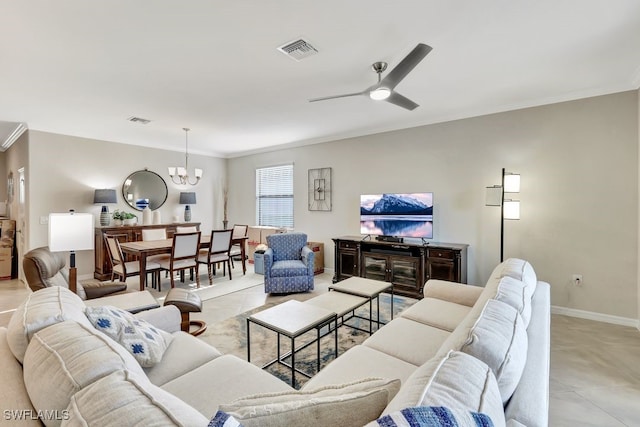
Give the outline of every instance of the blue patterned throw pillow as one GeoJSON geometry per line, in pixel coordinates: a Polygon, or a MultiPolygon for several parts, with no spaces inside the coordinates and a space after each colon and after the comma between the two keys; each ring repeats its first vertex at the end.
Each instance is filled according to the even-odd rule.
{"type": "Polygon", "coordinates": [[[449,409],[445,407],[431,407],[423,406],[406,408],[400,411],[391,413],[369,423],[366,427],[468,427],[495,427],[490,418],[486,414],[471,412],[456,412],[455,414],[449,409]]]}
{"type": "Polygon", "coordinates": [[[242,427],[242,425],[232,416],[222,411],[217,411],[216,413],[208,425],[208,427],[242,427]]]}
{"type": "Polygon", "coordinates": [[[147,322],[137,318],[131,313],[112,306],[97,306],[95,307],[86,307],[85,314],[96,329],[104,333],[117,342],[130,352],[142,367],[151,367],[160,361],[171,339],[171,335],[156,328],[147,322]]]}

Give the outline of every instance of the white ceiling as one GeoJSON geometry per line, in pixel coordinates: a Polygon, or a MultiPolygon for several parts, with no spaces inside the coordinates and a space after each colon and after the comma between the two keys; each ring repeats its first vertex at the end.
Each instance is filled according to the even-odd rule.
{"type": "Polygon", "coordinates": [[[298,145],[355,136],[577,98],[634,89],[640,85],[640,0],[540,0],[536,1],[476,0],[427,0],[390,2],[386,0],[282,0],[278,1],[160,0],[0,0],[0,121],[26,124],[30,129],[175,150],[184,150],[184,127],[190,127],[189,152],[231,157],[288,144],[298,145]],[[390,70],[420,41],[434,49],[395,90],[421,105],[414,112],[362,96],[312,103],[307,99],[363,90],[377,80],[369,65],[376,61],[388,61],[390,70]],[[296,63],[275,48],[302,36],[320,50],[318,54],[296,63]],[[126,121],[130,115],[151,119],[147,126],[126,121]]]}

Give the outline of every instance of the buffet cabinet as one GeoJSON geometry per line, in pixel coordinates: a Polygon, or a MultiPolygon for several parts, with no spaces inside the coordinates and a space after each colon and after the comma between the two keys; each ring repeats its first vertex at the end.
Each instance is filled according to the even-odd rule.
{"type": "Polygon", "coordinates": [[[195,226],[199,231],[200,227],[200,222],[190,222],[188,223],[156,224],[152,225],[114,226],[95,227],[94,251],[95,261],[95,265],[94,278],[101,280],[111,280],[112,268],[107,249],[104,235],[118,235],[120,241],[142,241],[142,229],[158,229],[162,228],[166,229],[168,239],[172,237],[178,227],[184,227],[195,226]]]}
{"type": "Polygon", "coordinates": [[[430,279],[437,279],[463,283],[467,282],[467,244],[433,243],[424,244],[416,243],[402,243],[371,240],[360,236],[345,236],[333,239],[335,246],[335,266],[334,283],[354,276],[394,283],[394,293],[415,298],[421,298],[425,282],[430,279]]]}

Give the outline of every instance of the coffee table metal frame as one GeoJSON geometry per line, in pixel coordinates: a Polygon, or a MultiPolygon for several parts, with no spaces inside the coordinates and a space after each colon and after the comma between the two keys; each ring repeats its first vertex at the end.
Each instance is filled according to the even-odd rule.
{"type": "Polygon", "coordinates": [[[389,292],[391,297],[390,310],[391,319],[393,319],[394,313],[394,302],[393,283],[380,281],[357,277],[352,277],[329,286],[329,291],[339,292],[366,298],[369,303],[369,318],[354,314],[350,317],[342,320],[342,325],[365,332],[369,332],[371,336],[373,333],[373,323],[377,323],[378,329],[386,323],[380,321],[380,302],[379,295],[384,292],[389,292]],[[348,320],[353,317],[369,321],[369,331],[344,323],[345,320],[348,320]],[[372,305],[373,299],[376,299],[377,307],[377,318],[374,322],[373,318],[372,305]]]}
{"type": "Polygon", "coordinates": [[[328,334],[321,335],[321,329],[327,326],[330,332],[334,332],[334,353],[336,358],[338,353],[337,316],[334,312],[318,307],[312,307],[295,300],[290,300],[283,303],[254,314],[247,318],[247,361],[251,361],[250,323],[254,323],[275,332],[277,336],[277,358],[262,366],[263,369],[277,363],[287,367],[291,369],[291,385],[295,388],[295,376],[297,372],[308,378],[313,376],[295,367],[295,357],[296,353],[312,344],[317,343],[317,368],[319,372],[321,363],[320,352],[320,339],[328,334]],[[316,316],[306,323],[302,323],[293,328],[291,326],[291,319],[297,311],[303,310],[308,313],[311,308],[315,310],[316,316]],[[295,339],[314,329],[317,331],[317,338],[296,349],[295,345],[295,339]],[[290,339],[292,349],[282,355],[280,347],[281,334],[290,339]],[[290,364],[283,360],[290,356],[292,360],[290,364]],[[335,324],[331,330],[331,323],[335,324]]]}

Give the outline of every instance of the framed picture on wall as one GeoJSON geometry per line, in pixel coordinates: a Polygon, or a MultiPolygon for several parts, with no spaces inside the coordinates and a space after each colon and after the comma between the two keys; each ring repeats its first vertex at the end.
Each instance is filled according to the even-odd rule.
{"type": "Polygon", "coordinates": [[[331,167],[324,168],[310,169],[308,171],[308,207],[309,211],[331,211],[332,207],[331,194],[331,189],[332,185],[331,178],[331,167]]]}

